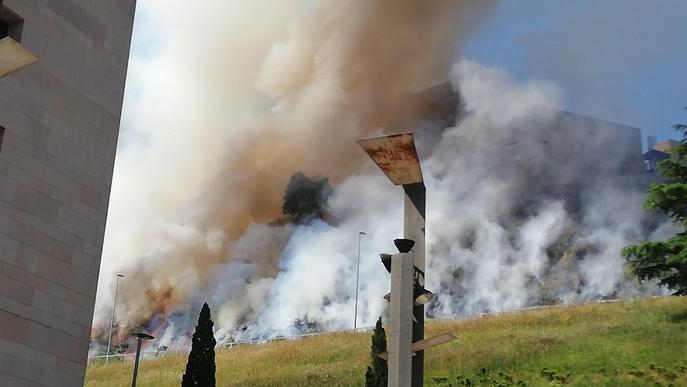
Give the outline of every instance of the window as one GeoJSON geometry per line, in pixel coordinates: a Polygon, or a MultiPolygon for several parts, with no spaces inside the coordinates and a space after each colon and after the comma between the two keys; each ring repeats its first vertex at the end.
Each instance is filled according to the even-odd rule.
{"type": "Polygon", "coordinates": [[[2,5],[2,0],[0,0],[0,59],[0,78],[23,68],[37,61],[38,57],[25,47],[23,47],[20,43],[24,20],[10,9],[2,5]]]}
{"type": "Polygon", "coordinates": [[[1,126],[0,127],[0,152],[2,149],[3,142],[4,136],[5,128],[1,126]]]}
{"type": "Polygon", "coordinates": [[[0,39],[1,39],[9,35],[9,24],[4,20],[0,19],[0,39]]]}
{"type": "Polygon", "coordinates": [[[23,19],[18,15],[5,6],[0,5],[0,40],[8,36],[18,42],[21,40],[21,36],[23,24],[23,19]]]}

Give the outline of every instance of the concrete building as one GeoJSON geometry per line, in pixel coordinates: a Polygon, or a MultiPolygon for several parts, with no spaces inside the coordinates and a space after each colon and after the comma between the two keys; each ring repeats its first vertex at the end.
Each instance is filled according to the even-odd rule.
{"type": "Polygon", "coordinates": [[[37,57],[38,61],[0,78],[0,386],[79,386],[83,384],[118,131],[136,0],[0,0],[0,34],[9,35],[37,57]]]}

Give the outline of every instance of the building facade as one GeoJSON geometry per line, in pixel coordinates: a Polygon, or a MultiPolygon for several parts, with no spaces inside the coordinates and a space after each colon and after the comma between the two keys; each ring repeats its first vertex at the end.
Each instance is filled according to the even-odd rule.
{"type": "Polygon", "coordinates": [[[13,37],[24,48],[37,56],[38,61],[0,78],[0,386],[81,386],[84,378],[121,110],[136,0],[0,0],[2,23],[0,33],[13,37]]]}

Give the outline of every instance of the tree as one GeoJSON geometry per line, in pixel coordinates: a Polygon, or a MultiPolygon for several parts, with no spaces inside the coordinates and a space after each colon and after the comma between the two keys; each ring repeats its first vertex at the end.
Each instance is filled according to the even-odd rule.
{"type": "Polygon", "coordinates": [[[199,387],[214,387],[216,384],[215,374],[216,370],[214,350],[216,343],[213,333],[213,322],[211,318],[209,306],[205,302],[198,317],[198,324],[192,338],[192,348],[188,358],[185,372],[182,379],[182,387],[188,387],[192,386],[199,387]]]}
{"type": "Polygon", "coordinates": [[[677,124],[673,127],[682,132],[683,138],[671,151],[671,158],[660,162],[657,167],[658,171],[664,178],[660,181],[652,183],[647,192],[647,199],[645,203],[646,210],[656,210],[666,214],[683,230],[668,240],[646,242],[624,248],[622,253],[628,261],[633,272],[640,280],[655,279],[661,284],[674,291],[676,295],[687,295],[687,125],[677,124]]]}
{"type": "Polygon", "coordinates": [[[367,367],[367,370],[365,374],[365,387],[378,387],[387,386],[388,375],[387,362],[376,355],[386,351],[386,345],[387,347],[385,331],[382,325],[381,316],[377,321],[372,337],[371,352],[371,365],[367,367]]]}
{"type": "Polygon", "coordinates": [[[314,218],[323,218],[323,209],[327,199],[331,193],[331,188],[326,177],[317,176],[309,177],[301,172],[296,172],[292,176],[287,186],[284,194],[282,210],[285,215],[290,215],[293,219],[295,223],[302,223],[314,218]]]}

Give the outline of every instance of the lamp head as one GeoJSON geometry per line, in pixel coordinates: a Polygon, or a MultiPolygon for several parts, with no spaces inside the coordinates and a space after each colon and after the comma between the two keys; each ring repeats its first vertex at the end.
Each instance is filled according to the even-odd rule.
{"type": "Polygon", "coordinates": [[[390,254],[381,253],[380,256],[382,262],[386,270],[390,273],[391,273],[391,265],[392,255],[390,254]]]}
{"type": "Polygon", "coordinates": [[[406,253],[410,251],[415,244],[415,241],[408,239],[395,239],[394,242],[395,246],[396,246],[400,253],[406,253]]]}
{"type": "MultiPolygon", "coordinates": [[[[433,293],[430,291],[423,288],[415,288],[413,295],[413,304],[416,306],[420,306],[425,304],[429,302],[433,297],[433,293]]],[[[389,303],[391,298],[391,293],[386,293],[383,298],[389,303]]]]}
{"type": "Polygon", "coordinates": [[[131,334],[134,336],[140,339],[145,340],[149,340],[154,339],[154,336],[151,335],[144,332],[136,332],[131,334]]]}
{"type": "Polygon", "coordinates": [[[433,297],[433,293],[425,288],[417,287],[414,290],[414,305],[419,306],[419,305],[423,305],[430,301],[433,297]]]}

